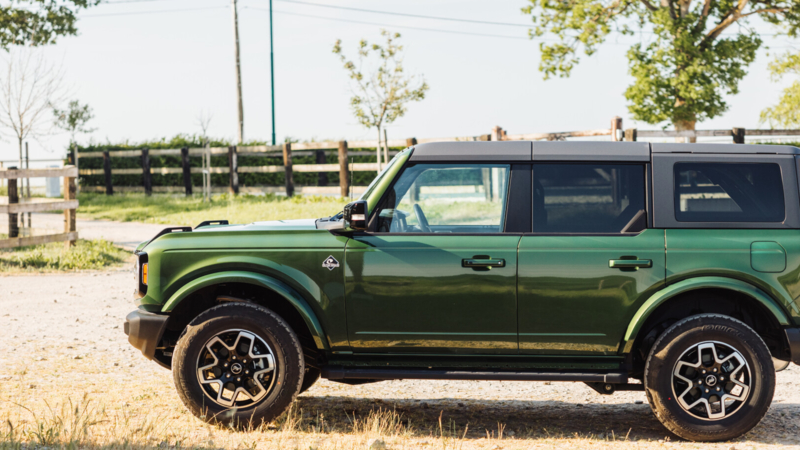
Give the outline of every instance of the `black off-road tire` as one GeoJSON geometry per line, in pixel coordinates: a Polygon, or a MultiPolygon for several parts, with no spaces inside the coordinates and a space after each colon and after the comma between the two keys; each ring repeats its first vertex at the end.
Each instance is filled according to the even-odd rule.
{"type": "Polygon", "coordinates": [[[314,368],[307,368],[304,376],[301,388],[299,393],[301,394],[308,390],[320,379],[321,373],[320,369],[314,368]]]}
{"type": "MultiPolygon", "coordinates": [[[[775,372],[770,353],[766,345],[759,335],[744,323],[731,317],[717,314],[700,314],[681,320],[669,328],[657,339],[650,352],[645,369],[644,381],[647,398],[656,416],[666,428],[679,437],[693,441],[725,441],[744,435],[761,421],[769,408],[773,398],[775,386],[775,372]],[[691,414],[679,404],[674,393],[673,374],[679,360],[696,345],[714,341],[719,347],[737,350],[749,366],[750,376],[750,389],[748,397],[738,404],[738,409],[722,418],[709,420],[710,413],[704,419],[691,414]]],[[[699,375],[700,380],[708,375],[699,375]]]]}
{"type": "Polygon", "coordinates": [[[302,347],[295,333],[281,317],[267,308],[252,303],[228,303],[211,308],[194,319],[176,345],[172,362],[173,378],[180,397],[189,410],[197,417],[209,423],[243,428],[269,423],[286,411],[299,393],[305,370],[302,347]],[[206,343],[219,333],[233,329],[245,330],[264,340],[272,351],[277,375],[267,395],[256,403],[243,408],[222,406],[209,399],[200,384],[197,374],[199,356],[206,343]]]}

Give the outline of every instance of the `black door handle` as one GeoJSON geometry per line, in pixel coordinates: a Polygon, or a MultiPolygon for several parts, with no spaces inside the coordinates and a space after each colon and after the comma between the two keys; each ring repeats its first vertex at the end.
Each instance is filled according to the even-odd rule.
{"type": "Polygon", "coordinates": [[[505,267],[505,259],[494,259],[490,257],[476,257],[469,259],[462,259],[462,267],[467,267],[472,268],[478,270],[478,269],[489,270],[493,268],[498,268],[505,267]]]}

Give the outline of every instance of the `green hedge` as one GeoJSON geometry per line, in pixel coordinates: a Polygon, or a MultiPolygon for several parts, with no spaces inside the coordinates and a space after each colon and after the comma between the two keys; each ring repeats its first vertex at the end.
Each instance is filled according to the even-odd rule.
{"type": "MultiPolygon", "coordinates": [[[[198,148],[203,146],[202,140],[197,136],[179,135],[169,140],[149,141],[132,144],[128,143],[79,146],[78,153],[125,150],[150,149],[198,148]]],[[[284,186],[286,176],[282,173],[239,173],[239,187],[254,186],[284,186]]],[[[250,156],[240,153],[238,157],[238,167],[274,165],[283,165],[282,157],[272,157],[250,156]]],[[[175,174],[152,174],[152,186],[183,186],[183,173],[175,174]]],[[[182,167],[180,156],[150,156],[151,168],[170,167],[182,167]]],[[[111,157],[111,169],[134,168],[141,168],[141,159],[133,157],[111,157]]],[[[112,175],[112,185],[117,186],[143,186],[142,175],[112,175]]],[[[318,173],[294,172],[294,185],[318,185],[318,173]]],[[[371,172],[353,172],[353,186],[367,186],[378,173],[371,172]]],[[[82,186],[105,186],[105,177],[101,175],[80,175],[82,186]]],[[[103,169],[103,158],[80,158],[80,169],[103,169]]],[[[226,174],[211,174],[211,182],[213,186],[228,186],[230,175],[226,174]]],[[[212,167],[228,167],[228,155],[212,155],[212,167]]],[[[316,164],[315,155],[300,156],[294,155],[292,164],[316,164]]],[[[376,163],[376,156],[349,156],[354,163],[376,163]]],[[[334,151],[326,151],[326,164],[338,164],[338,154],[334,151]]],[[[329,186],[339,185],[339,171],[327,173],[329,186]]],[[[213,147],[226,147],[234,144],[229,141],[220,140],[210,140],[209,145],[213,147]]],[[[191,174],[193,186],[202,186],[202,173],[191,174]]],[[[192,156],[189,160],[192,167],[202,167],[201,158],[192,156]]],[[[264,142],[254,141],[245,143],[245,146],[268,145],[264,142]]],[[[374,153],[375,149],[349,149],[349,151],[370,151],[374,153]]]]}

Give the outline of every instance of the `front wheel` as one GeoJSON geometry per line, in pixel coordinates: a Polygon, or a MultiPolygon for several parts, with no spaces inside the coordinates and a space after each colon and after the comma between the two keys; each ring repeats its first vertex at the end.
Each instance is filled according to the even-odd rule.
{"type": "Polygon", "coordinates": [[[283,319],[267,308],[247,303],[229,303],[209,309],[195,318],[177,344],[173,358],[173,376],[178,393],[189,410],[196,416],[210,423],[217,423],[239,427],[271,422],[287,409],[298,394],[305,370],[302,348],[296,335],[283,319]]]}
{"type": "Polygon", "coordinates": [[[657,417],[671,432],[684,439],[695,441],[719,441],[732,439],[741,436],[757,425],[767,412],[773,398],[775,386],[775,373],[769,350],[758,334],[742,322],[727,316],[702,313],[677,322],[660,336],[651,350],[645,369],[645,389],[650,404],[657,417]]]}

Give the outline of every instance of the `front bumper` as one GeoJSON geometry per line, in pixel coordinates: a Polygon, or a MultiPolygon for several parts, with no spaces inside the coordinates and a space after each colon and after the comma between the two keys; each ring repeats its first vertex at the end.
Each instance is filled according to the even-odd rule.
{"type": "Polygon", "coordinates": [[[785,331],[791,355],[791,361],[800,366],[800,328],[786,328],[785,331]]]}
{"type": "Polygon", "coordinates": [[[124,325],[124,331],[128,338],[130,344],[141,351],[143,355],[149,359],[154,360],[156,349],[163,335],[166,328],[169,316],[152,313],[141,310],[135,310],[127,315],[124,325]]]}

